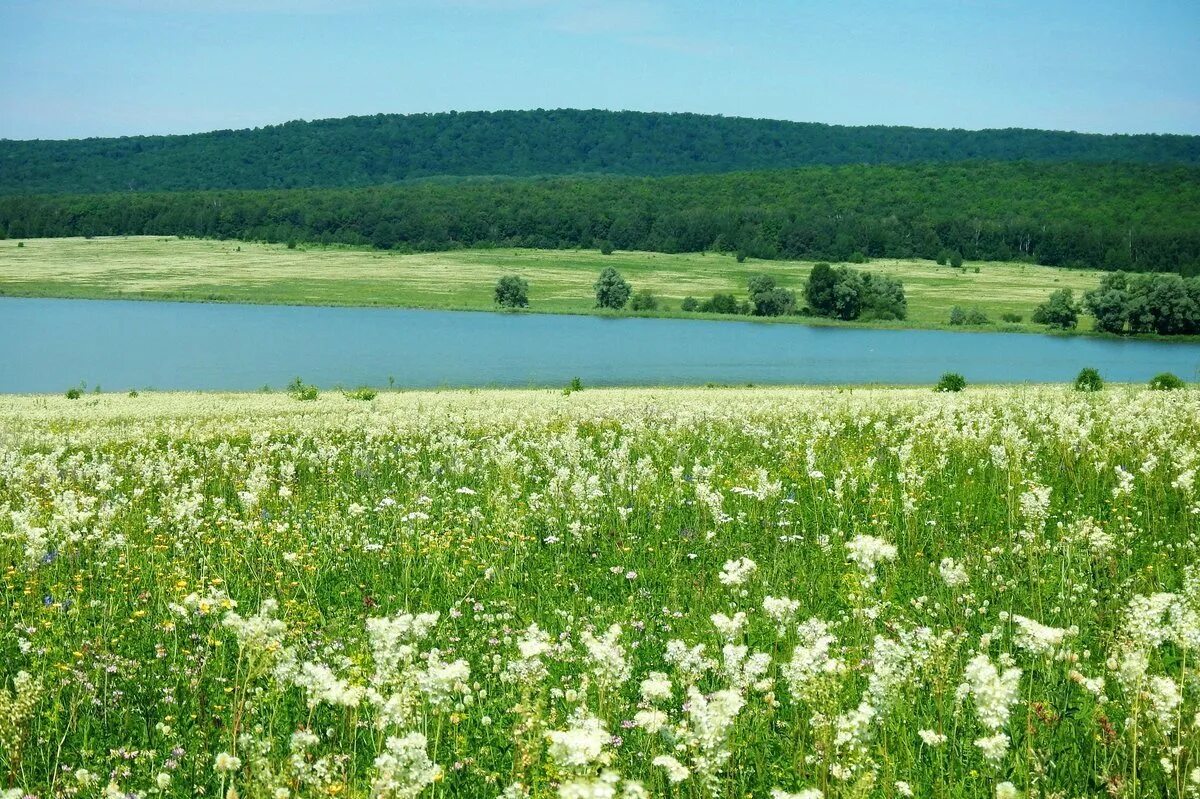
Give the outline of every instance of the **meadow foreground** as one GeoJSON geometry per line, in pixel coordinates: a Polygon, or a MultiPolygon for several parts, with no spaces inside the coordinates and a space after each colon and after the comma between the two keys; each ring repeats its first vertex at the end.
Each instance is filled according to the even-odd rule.
{"type": "Polygon", "coordinates": [[[429,797],[972,797],[1195,796],[1200,794],[1200,540],[1200,392],[1111,388],[1095,396],[1051,387],[971,389],[957,396],[918,390],[699,389],[386,393],[365,402],[329,392],[307,403],[282,394],[0,398],[0,796],[429,797]]]}

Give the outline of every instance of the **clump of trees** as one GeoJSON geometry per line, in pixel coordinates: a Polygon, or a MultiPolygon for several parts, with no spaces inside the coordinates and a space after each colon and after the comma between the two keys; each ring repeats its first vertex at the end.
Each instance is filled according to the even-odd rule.
{"type": "Polygon", "coordinates": [[[955,326],[977,326],[986,324],[990,321],[985,312],[977,307],[973,307],[965,310],[959,306],[952,306],[949,316],[949,324],[955,326]]]}
{"type": "Polygon", "coordinates": [[[506,308],[523,308],[529,305],[528,293],[529,285],[526,280],[516,275],[504,275],[498,281],[495,288],[495,301],[497,305],[506,308]]]}
{"type": "Polygon", "coordinates": [[[1104,277],[1098,288],[1084,294],[1084,306],[1095,318],[1095,329],[1111,333],[1157,333],[1161,335],[1200,334],[1200,277],[1184,278],[1177,274],[1162,273],[1152,274],[1130,274],[1115,272],[1104,277]]]}
{"type": "Polygon", "coordinates": [[[658,309],[659,305],[658,299],[653,293],[646,289],[635,292],[631,296],[629,305],[631,310],[636,311],[653,311],[658,309]]]}
{"type": "Polygon", "coordinates": [[[1075,328],[1078,323],[1078,316],[1080,308],[1071,289],[1062,289],[1052,292],[1048,299],[1037,307],[1032,315],[1032,319],[1035,323],[1066,330],[1075,328]]]}
{"type": "Polygon", "coordinates": [[[888,276],[855,270],[848,267],[833,267],[827,263],[817,263],[812,269],[805,292],[806,301],[811,312],[817,315],[849,320],[862,318],[890,320],[905,319],[907,314],[907,303],[902,283],[888,276]]]}
{"type": "Polygon", "coordinates": [[[606,267],[600,274],[594,286],[596,298],[596,307],[605,309],[618,310],[623,309],[629,300],[632,290],[630,285],[614,267],[606,267]]]}
{"type": "Polygon", "coordinates": [[[795,311],[796,303],[796,297],[794,292],[778,286],[774,277],[767,275],[756,275],[750,278],[748,287],[749,293],[749,300],[753,315],[760,316],[778,316],[791,314],[795,311]]]}

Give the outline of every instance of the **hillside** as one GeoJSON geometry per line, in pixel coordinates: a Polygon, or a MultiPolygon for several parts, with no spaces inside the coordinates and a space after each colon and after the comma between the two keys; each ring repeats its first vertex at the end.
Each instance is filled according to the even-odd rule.
{"type": "Polygon", "coordinates": [[[82,193],[86,192],[370,186],[438,176],[519,176],[601,174],[657,176],[849,164],[894,164],[975,161],[1094,162],[1200,164],[1200,137],[1172,135],[1098,135],[1019,129],[969,131],[877,126],[857,127],[687,114],[566,110],[531,110],[352,117],[178,136],[145,136],[57,141],[0,141],[0,193],[82,193]]]}
{"type": "Polygon", "coordinates": [[[620,177],[478,180],[374,188],[0,196],[0,233],[11,238],[130,235],[178,235],[214,238],[375,246],[382,249],[431,251],[469,247],[597,248],[606,241],[619,250],[674,252],[741,252],[749,257],[848,260],[857,253],[874,258],[934,258],[946,251],[958,251],[969,261],[1030,261],[1053,266],[1200,273],[1200,167],[1079,164],[990,164],[814,167],[797,170],[652,178],[620,177]]]}

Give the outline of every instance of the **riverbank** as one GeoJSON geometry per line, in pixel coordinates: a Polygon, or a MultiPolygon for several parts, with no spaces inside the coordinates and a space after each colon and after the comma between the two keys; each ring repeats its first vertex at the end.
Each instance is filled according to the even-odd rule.
{"type": "MultiPolygon", "coordinates": [[[[503,274],[519,274],[530,282],[530,306],[524,313],[614,315],[594,308],[592,285],[601,268],[614,265],[637,290],[649,290],[660,299],[660,309],[650,312],[623,312],[619,316],[746,321],[746,317],[682,312],[679,307],[684,297],[706,298],[719,291],[743,298],[750,275],[773,274],[783,286],[802,292],[811,262],[736,260],[732,255],[619,252],[606,256],[594,251],[495,249],[406,254],[348,247],[319,247],[154,237],[0,241],[0,296],[118,299],[485,311],[495,310],[492,294],[496,280],[503,274]]],[[[1051,331],[1030,321],[1035,307],[1058,288],[1070,288],[1078,295],[1098,285],[1102,273],[1017,263],[969,263],[961,270],[927,261],[878,260],[855,267],[899,278],[904,284],[910,308],[907,320],[850,322],[803,316],[754,321],[856,328],[1082,334],[1093,334],[1090,318],[1083,317],[1078,331],[1051,331]],[[977,308],[990,319],[986,325],[952,326],[947,323],[952,307],[977,308]],[[1003,322],[1003,313],[1021,316],[1021,323],[1003,322]]]]}

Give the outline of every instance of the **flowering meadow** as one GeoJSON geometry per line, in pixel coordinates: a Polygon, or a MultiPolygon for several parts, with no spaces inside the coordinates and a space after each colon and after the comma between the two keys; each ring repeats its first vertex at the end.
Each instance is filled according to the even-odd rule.
{"type": "Polygon", "coordinates": [[[8,397],[0,406],[0,798],[18,797],[290,797],[638,799],[642,797],[792,799],[891,797],[1198,797],[1200,786],[1200,392],[1110,388],[1095,395],[1042,387],[970,389],[958,395],[899,389],[701,389],[383,393],[368,402],[329,392],[308,403],[283,394],[8,397]]]}

